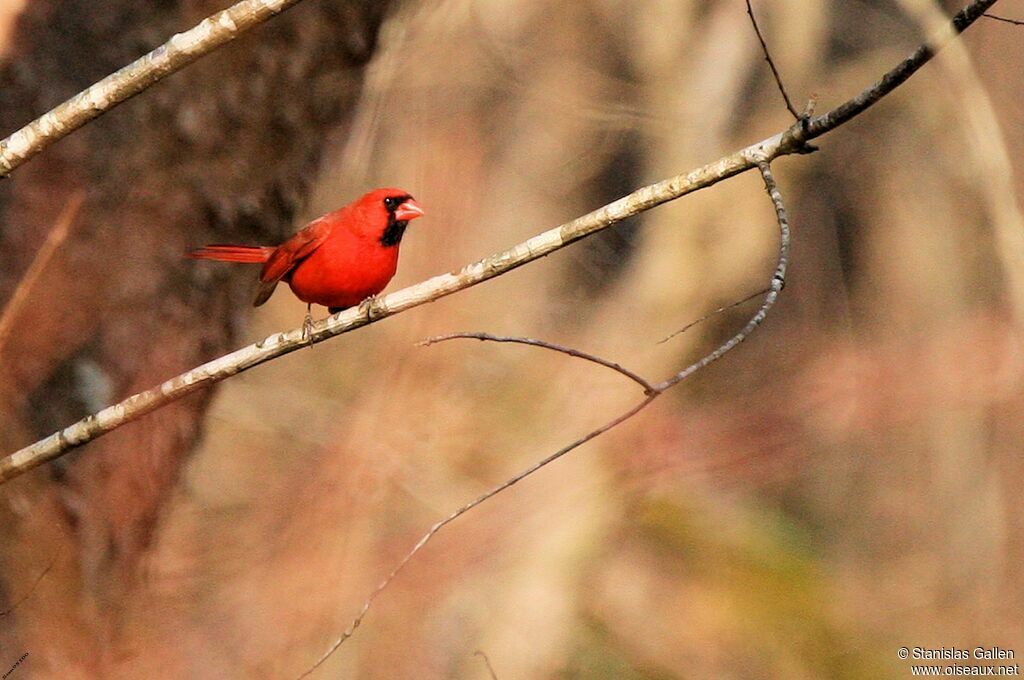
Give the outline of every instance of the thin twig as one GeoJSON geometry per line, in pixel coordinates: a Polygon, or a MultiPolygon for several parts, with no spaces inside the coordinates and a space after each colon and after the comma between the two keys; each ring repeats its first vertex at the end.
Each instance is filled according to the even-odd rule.
{"type": "Polygon", "coordinates": [[[236,38],[249,29],[262,23],[302,0],[243,0],[228,8],[208,17],[191,29],[173,36],[165,43],[54,108],[0,142],[0,178],[6,177],[13,170],[53,143],[159,81],[236,38]]]}
{"type": "Polygon", "coordinates": [[[9,480],[177,399],[271,360],[423,304],[431,302],[523,266],[631,216],[715,184],[784,155],[807,153],[809,140],[822,135],[857,116],[901,84],[931,58],[939,48],[981,16],[997,0],[974,0],[954,17],[946,31],[922,47],[857,96],[825,114],[802,121],[777,134],[695,170],[646,186],[608,205],[452,273],[444,274],[375,300],[372,305],[348,310],[316,323],[307,340],[301,328],[279,333],[188,371],[89,416],[0,460],[0,483],[9,480]]]}
{"type": "Polygon", "coordinates": [[[0,618],[6,617],[13,613],[18,607],[33,595],[36,589],[45,576],[52,570],[61,554],[59,553],[52,558],[47,566],[40,572],[27,592],[7,609],[0,612],[0,618]]]}
{"type": "Polygon", "coordinates": [[[1017,20],[987,13],[984,13],[983,17],[1006,23],[1017,26],[1024,26],[1024,21],[1020,20],[1017,20]]]}
{"type": "Polygon", "coordinates": [[[746,0],[746,8],[757,37],[760,43],[763,52],[787,108],[794,118],[798,121],[802,120],[801,116],[796,110],[792,103],[784,86],[779,72],[770,54],[767,44],[754,15],[750,0],[746,0]]]}
{"type": "Polygon", "coordinates": [[[662,344],[683,333],[695,326],[706,321],[714,316],[739,306],[755,298],[768,292],[767,288],[755,292],[741,299],[724,306],[717,308],[701,317],[692,321],[664,338],[659,340],[657,344],[662,344]]]}
{"type": "MultiPolygon", "coordinates": [[[[467,503],[431,527],[368,596],[359,612],[350,624],[315,663],[299,676],[298,680],[308,677],[332,655],[348,639],[352,636],[363,621],[374,601],[414,557],[442,528],[482,503],[497,495],[574,450],[632,418],[643,410],[666,391],[724,355],[743,341],[762,324],[784,286],[789,253],[789,226],[785,208],[768,164],[764,163],[759,166],[769,195],[775,208],[780,230],[780,245],[778,262],[764,301],[744,327],[709,354],[647,391],[643,400],[598,428],[591,431],[467,503]]],[[[526,343],[561,353],[565,348],[550,343],[540,341],[526,343]]],[[[599,364],[612,368],[612,362],[600,359],[599,364]]],[[[453,337],[465,337],[455,333],[453,337]]],[[[582,357],[583,353],[571,354],[582,357]]],[[[646,385],[648,381],[640,379],[646,385]]]]}
{"type": "Polygon", "coordinates": [[[473,339],[503,343],[516,343],[545,348],[600,365],[617,372],[638,384],[648,393],[653,390],[653,386],[643,377],[619,364],[595,355],[562,345],[534,338],[513,336],[498,336],[482,332],[458,332],[428,338],[417,343],[417,345],[426,346],[454,339],[473,339]]]}
{"type": "Polygon", "coordinates": [[[0,314],[0,354],[2,354],[4,345],[33,288],[53,256],[65,241],[84,200],[84,190],[77,190],[68,200],[55,221],[42,245],[37,252],[0,314]]]}
{"type": "Polygon", "coordinates": [[[497,675],[486,653],[481,650],[477,650],[474,652],[474,656],[480,656],[485,664],[491,678],[491,680],[498,680],[497,675]]]}

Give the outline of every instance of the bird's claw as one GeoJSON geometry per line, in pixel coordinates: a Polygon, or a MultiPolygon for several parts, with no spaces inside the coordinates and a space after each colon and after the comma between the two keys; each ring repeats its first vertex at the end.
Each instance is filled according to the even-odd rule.
{"type": "Polygon", "coordinates": [[[312,345],[312,340],[313,320],[310,312],[307,312],[306,316],[305,316],[302,328],[302,340],[312,345]]]}
{"type": "Polygon", "coordinates": [[[372,321],[375,319],[374,312],[374,306],[378,299],[377,295],[371,295],[362,301],[359,305],[359,311],[365,315],[368,321],[372,321]]]}

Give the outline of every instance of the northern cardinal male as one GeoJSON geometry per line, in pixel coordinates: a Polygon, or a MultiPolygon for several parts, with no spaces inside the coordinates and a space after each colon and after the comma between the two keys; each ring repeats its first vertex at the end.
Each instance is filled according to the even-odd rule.
{"type": "MultiPolygon", "coordinates": [[[[278,282],[286,281],[295,295],[309,306],[314,303],[328,307],[331,314],[356,305],[382,291],[396,272],[400,243],[409,221],[423,215],[424,211],[406,191],[392,188],[381,188],[368,193],[349,205],[318,218],[278,247],[223,244],[211,244],[188,253],[190,257],[236,263],[262,263],[254,306],[260,306],[270,298],[278,282]]],[[[311,321],[307,313],[307,330],[311,321]]]]}

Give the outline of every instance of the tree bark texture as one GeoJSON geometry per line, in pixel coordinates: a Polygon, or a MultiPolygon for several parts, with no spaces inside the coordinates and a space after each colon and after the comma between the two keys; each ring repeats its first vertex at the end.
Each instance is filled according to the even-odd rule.
{"type": "MultiPolygon", "coordinates": [[[[359,95],[364,66],[373,54],[387,2],[376,0],[320,0],[304,3],[113,110],[26,164],[0,185],[0,301],[9,300],[65,205],[80,193],[85,199],[67,238],[35,281],[0,352],[0,448],[9,451],[104,405],[226,351],[236,343],[238,322],[248,313],[253,272],[247,268],[198,267],[181,257],[188,247],[211,241],[274,243],[291,230],[328,136],[345,130],[359,95]]],[[[17,603],[24,585],[60,553],[46,580],[48,594],[33,611],[26,600],[4,620],[2,648],[26,650],[55,670],[76,667],[87,673],[106,673],[117,665],[104,650],[117,635],[119,614],[130,601],[165,505],[197,436],[208,393],[199,393],[97,443],[88,454],[42,468],[3,492],[3,610],[17,603]],[[62,631],[43,624],[64,609],[62,631]]],[[[0,129],[10,131],[227,4],[208,0],[108,0],[33,0],[16,20],[6,58],[0,65],[0,129]]]]}

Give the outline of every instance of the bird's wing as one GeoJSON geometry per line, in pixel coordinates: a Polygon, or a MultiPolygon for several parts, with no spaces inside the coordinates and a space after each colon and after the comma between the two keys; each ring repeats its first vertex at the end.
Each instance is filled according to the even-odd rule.
{"type": "Polygon", "coordinates": [[[254,306],[259,306],[270,298],[278,282],[322,244],[332,230],[333,222],[325,216],[315,220],[275,249],[263,266],[260,275],[260,284],[254,306]]]}

